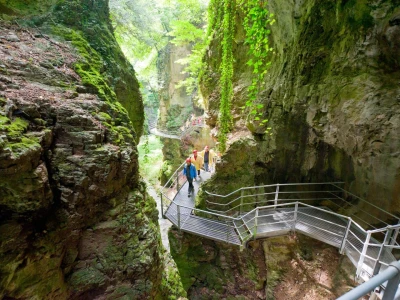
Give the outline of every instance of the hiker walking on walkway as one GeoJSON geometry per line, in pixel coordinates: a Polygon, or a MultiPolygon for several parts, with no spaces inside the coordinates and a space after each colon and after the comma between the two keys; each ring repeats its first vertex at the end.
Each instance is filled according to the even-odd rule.
{"type": "Polygon", "coordinates": [[[203,164],[203,157],[198,155],[197,150],[193,150],[193,154],[191,158],[191,161],[192,163],[195,167],[198,173],[198,176],[200,176],[200,170],[203,164]]]}
{"type": "Polygon", "coordinates": [[[187,180],[189,184],[188,193],[188,197],[190,197],[192,193],[194,193],[193,179],[196,180],[197,174],[195,166],[191,163],[191,159],[189,158],[186,159],[186,164],[183,171],[183,175],[186,175],[187,180]]]}
{"type": "Polygon", "coordinates": [[[205,146],[204,150],[198,153],[198,155],[202,157],[204,165],[204,169],[206,172],[210,172],[214,165],[217,154],[211,149],[211,151],[208,146],[205,146]]]}

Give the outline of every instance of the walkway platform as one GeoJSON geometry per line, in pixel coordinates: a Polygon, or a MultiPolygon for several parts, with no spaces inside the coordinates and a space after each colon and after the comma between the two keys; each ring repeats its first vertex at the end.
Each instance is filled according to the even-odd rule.
{"type": "Polygon", "coordinates": [[[218,241],[227,242],[236,245],[241,245],[241,241],[238,236],[237,232],[230,226],[229,226],[224,222],[212,219],[203,218],[195,215],[193,210],[195,206],[194,200],[199,188],[200,184],[211,177],[211,173],[201,170],[201,173],[197,180],[193,182],[194,188],[194,195],[188,198],[188,183],[186,182],[175,196],[174,201],[168,208],[165,215],[171,222],[183,231],[198,235],[218,241]]]}
{"type": "MultiPolygon", "coordinates": [[[[308,204],[310,200],[326,203],[327,199],[342,199],[336,194],[335,185],[331,183],[328,190],[320,191],[314,191],[315,187],[309,190],[304,190],[304,185],[312,185],[314,184],[285,184],[289,186],[296,186],[296,191],[282,191],[282,185],[267,185],[264,193],[260,193],[260,187],[248,187],[240,189],[228,195],[218,195],[207,193],[215,198],[219,197],[227,204],[217,204],[221,206],[226,206],[225,210],[202,210],[195,208],[194,200],[200,185],[211,177],[211,173],[201,171],[201,176],[194,184],[195,194],[188,198],[188,185],[186,181],[176,193],[183,164],[170,179],[176,178],[169,183],[169,191],[176,189],[172,198],[168,198],[167,193],[162,193],[167,203],[164,216],[182,231],[214,240],[244,247],[251,240],[282,235],[292,232],[298,232],[326,243],[339,249],[340,253],[347,255],[357,269],[356,275],[366,281],[374,275],[383,270],[396,259],[391,252],[393,248],[400,249],[400,245],[396,241],[400,229],[400,225],[388,225],[382,229],[366,230],[348,216],[342,215],[334,212],[326,206],[315,206],[308,204]],[[251,203],[243,202],[253,196],[258,202],[251,203]],[[320,198],[310,199],[312,193],[319,193],[320,198]],[[249,194],[250,189],[254,189],[254,194],[249,194]],[[296,197],[305,197],[306,202],[296,197]],[[229,216],[228,213],[237,215],[235,217],[229,216]],[[277,191],[271,193],[271,187],[277,191]],[[246,212],[243,208],[252,209],[246,212]]],[[[324,183],[315,185],[329,185],[324,183]]]]}

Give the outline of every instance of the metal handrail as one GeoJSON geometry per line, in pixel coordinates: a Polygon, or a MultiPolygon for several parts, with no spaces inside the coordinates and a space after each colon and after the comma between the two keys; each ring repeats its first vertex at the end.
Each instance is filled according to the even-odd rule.
{"type": "Polygon", "coordinates": [[[215,196],[220,197],[222,198],[227,197],[235,193],[243,190],[247,190],[251,189],[268,187],[285,186],[307,185],[315,185],[334,184],[343,184],[346,182],[325,182],[323,183],[291,183],[279,184],[264,185],[258,186],[242,187],[228,194],[224,195],[217,194],[211,193],[207,191],[203,191],[207,194],[211,196],[215,196]]]}
{"type": "Polygon", "coordinates": [[[393,229],[400,228],[400,224],[395,224],[397,225],[389,225],[383,228],[372,230],[368,230],[368,232],[375,233],[387,231],[389,229],[393,229]]]}
{"type": "MultiPolygon", "coordinates": [[[[179,192],[179,173],[184,164],[182,164],[173,174],[164,186],[161,192],[162,197],[171,205],[177,206],[173,211],[174,224],[178,223],[179,230],[184,224],[188,231],[196,234],[195,227],[191,231],[190,227],[196,225],[190,219],[191,214],[198,214],[198,218],[203,218],[226,227],[210,228],[210,231],[226,234],[226,238],[219,236],[214,239],[244,246],[248,241],[263,233],[261,226],[273,225],[287,223],[289,230],[296,230],[296,223],[300,222],[309,228],[315,228],[321,232],[323,241],[339,246],[340,253],[346,253],[357,268],[357,276],[364,274],[370,276],[379,272],[379,267],[388,265],[388,259],[392,258],[391,249],[398,249],[400,246],[394,241],[400,228],[400,224],[387,226],[379,229],[366,230],[348,216],[302,202],[312,200],[323,200],[319,198],[278,199],[278,194],[287,194],[328,193],[337,197],[334,193],[339,191],[279,191],[279,187],[286,186],[295,186],[328,185],[334,183],[278,184],[241,188],[227,195],[218,195],[206,192],[209,195],[225,198],[238,192],[257,188],[276,187],[276,192],[258,193],[251,195],[241,195],[228,203],[223,204],[210,202],[219,206],[227,206],[244,198],[256,197],[266,195],[275,195],[275,199],[271,199],[249,203],[242,203],[224,211],[209,209],[205,210],[178,204],[174,195],[172,201],[166,192],[168,188],[178,183],[176,192],[179,192]],[[307,207],[336,217],[342,220],[343,224],[339,222],[335,222],[307,213],[307,207]],[[385,239],[382,243],[372,237],[372,234],[385,234],[385,239]],[[225,214],[235,209],[240,208],[240,216],[230,216],[225,214]],[[242,212],[242,207],[257,204],[250,211],[242,212]],[[337,232],[330,230],[332,225],[337,226],[337,232]],[[373,251],[374,247],[380,249],[378,253],[373,251]],[[275,219],[276,211],[282,209],[275,219]],[[238,221],[242,222],[239,226],[235,225],[238,221]],[[272,209],[273,213],[265,212],[272,209]],[[299,219],[298,215],[306,216],[299,219]],[[232,233],[236,234],[232,240],[232,233]],[[324,222],[325,227],[321,226],[324,222]]],[[[198,234],[207,237],[207,234],[199,232],[198,234]]],[[[347,201],[338,197],[347,203],[347,201]]]]}
{"type": "Polygon", "coordinates": [[[186,163],[182,163],[175,171],[171,176],[167,182],[168,183],[164,184],[163,189],[165,189],[170,181],[171,181],[172,178],[175,178],[175,176],[181,167],[182,168],[185,164],[186,163]]]}
{"type": "Polygon", "coordinates": [[[389,265],[387,269],[369,279],[369,280],[360,285],[338,298],[337,300],[355,300],[360,298],[368,294],[372,291],[377,287],[381,286],[383,283],[387,282],[383,296],[382,300],[391,300],[400,297],[400,291],[397,292],[399,286],[400,278],[400,261],[394,261],[389,265]]]}
{"type": "Polygon", "coordinates": [[[340,187],[334,184],[332,184],[344,192],[350,194],[351,196],[356,198],[361,201],[370,205],[384,213],[385,213],[396,219],[398,219],[398,216],[396,216],[390,213],[375,205],[371,203],[370,202],[363,199],[348,191],[347,191],[340,187]]]}
{"type": "MultiPolygon", "coordinates": [[[[364,203],[368,204],[391,217],[397,218],[396,216],[361,198],[345,190],[337,184],[343,184],[343,182],[327,182],[325,183],[297,183],[275,184],[255,186],[245,187],[240,188],[228,194],[224,195],[216,194],[204,191],[207,195],[224,199],[233,195],[241,191],[241,195],[226,203],[219,203],[208,200],[206,200],[207,205],[207,209],[211,210],[215,212],[228,213],[235,211],[238,206],[239,206],[241,212],[243,206],[249,206],[253,205],[257,206],[262,203],[274,201],[274,203],[288,201],[295,202],[296,200],[301,201],[320,201],[328,200],[338,208],[342,207],[333,202],[331,198],[321,198],[319,197],[302,199],[302,198],[289,199],[287,198],[282,199],[279,195],[285,194],[290,195],[296,194],[319,193],[327,193],[335,197],[333,199],[339,199],[351,206],[355,206],[335,193],[340,192],[344,192],[360,200],[364,203]],[[312,186],[314,185],[327,185],[336,188],[337,190],[320,191],[316,190],[308,191],[285,191],[279,190],[279,187],[292,186],[312,186]],[[244,199],[249,198],[255,198],[262,196],[275,195],[276,195],[275,200],[267,199],[263,201],[244,202],[244,199]],[[246,195],[242,191],[252,190],[263,188],[273,188],[275,187],[277,191],[271,191],[260,193],[255,192],[254,194],[246,195]],[[229,207],[234,203],[240,202],[233,207],[229,207]],[[210,208],[210,206],[215,206],[218,208],[210,208]]],[[[366,211],[361,208],[356,211],[361,211],[377,222],[380,222],[389,225],[388,223],[366,211]]],[[[353,216],[358,219],[368,227],[377,228],[357,216],[353,216]]],[[[352,213],[349,217],[353,215],[352,213]]]]}

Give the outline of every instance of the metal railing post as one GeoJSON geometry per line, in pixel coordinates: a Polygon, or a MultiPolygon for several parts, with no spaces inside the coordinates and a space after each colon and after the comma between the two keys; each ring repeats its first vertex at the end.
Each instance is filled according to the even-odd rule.
{"type": "Polygon", "coordinates": [[[230,226],[228,224],[229,221],[226,221],[227,231],[227,243],[229,243],[230,231],[230,226]]]}
{"type": "Polygon", "coordinates": [[[242,188],[241,192],[240,201],[240,215],[242,215],[243,209],[242,211],[243,203],[244,190],[242,188]]]}
{"type": "Polygon", "coordinates": [[[258,219],[259,210],[260,209],[256,208],[255,219],[255,227],[253,235],[253,239],[255,240],[257,235],[257,231],[258,219]]]}
{"type": "Polygon", "coordinates": [[[177,192],[179,192],[179,173],[178,171],[176,175],[177,177],[176,176],[177,183],[177,192]]]}
{"type": "Polygon", "coordinates": [[[163,195],[161,191],[160,196],[161,211],[161,215],[163,219],[164,218],[165,219],[164,213],[163,202],[163,195]]]}
{"type": "Polygon", "coordinates": [[[279,182],[276,187],[275,197],[274,202],[274,209],[276,209],[277,204],[278,200],[279,190],[279,182]]]}
{"type": "Polygon", "coordinates": [[[359,277],[361,273],[361,272],[365,257],[368,247],[369,241],[370,243],[371,233],[369,232],[367,232],[367,235],[366,240],[363,247],[362,251],[360,255],[359,261],[357,267],[356,276],[359,277]]]}
{"type": "MultiPolygon", "coordinates": [[[[396,228],[394,231],[394,233],[392,237],[391,238],[390,245],[393,246],[396,242],[396,240],[398,236],[399,232],[399,228],[396,228]]],[[[393,248],[390,248],[390,252],[394,251],[393,250],[393,248]]],[[[400,224],[400,218],[398,221],[398,224],[400,224]]]]}
{"type": "Polygon", "coordinates": [[[374,276],[367,281],[356,287],[340,297],[336,300],[353,300],[363,298],[363,296],[367,295],[377,287],[386,282],[388,282],[383,297],[384,300],[388,300],[398,299],[399,293],[396,293],[397,288],[399,283],[400,265],[400,261],[395,261],[390,263],[387,269],[375,276],[374,276]]]}
{"type": "Polygon", "coordinates": [[[351,218],[348,218],[348,223],[344,234],[343,239],[341,243],[340,250],[340,254],[343,254],[344,252],[345,247],[349,231],[351,226],[352,220],[351,218]]]}
{"type": "Polygon", "coordinates": [[[295,204],[294,217],[293,221],[292,230],[295,231],[296,221],[297,223],[297,219],[298,203],[299,203],[298,200],[295,204]]]}
{"type": "Polygon", "coordinates": [[[385,288],[384,294],[382,300],[391,300],[395,299],[395,296],[397,291],[399,287],[400,277],[400,271],[396,262],[394,262],[389,265],[390,266],[394,268],[398,271],[396,275],[392,278],[387,281],[387,285],[385,288]]]}
{"type": "Polygon", "coordinates": [[[393,229],[388,229],[386,232],[384,240],[382,243],[377,256],[377,259],[374,264],[373,271],[373,275],[374,275],[378,274],[381,266],[380,259],[383,252],[384,246],[389,244],[389,241],[393,231],[393,229]]]}
{"type": "Polygon", "coordinates": [[[179,232],[181,228],[180,223],[180,207],[181,206],[177,205],[177,220],[178,226],[179,232]]]}

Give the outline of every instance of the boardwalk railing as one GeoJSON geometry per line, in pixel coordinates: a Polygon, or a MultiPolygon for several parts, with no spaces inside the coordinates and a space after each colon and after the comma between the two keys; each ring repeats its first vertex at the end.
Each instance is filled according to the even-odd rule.
{"type": "Polygon", "coordinates": [[[187,180],[185,176],[183,176],[183,169],[186,163],[182,163],[178,168],[171,176],[162,188],[161,191],[160,195],[161,199],[161,211],[163,218],[164,216],[164,211],[165,213],[164,207],[168,207],[172,202],[176,195],[179,191],[181,187],[185,184],[187,180]]]}
{"type": "MultiPolygon", "coordinates": [[[[374,220],[378,220],[387,226],[378,229],[363,221],[364,226],[360,225],[354,212],[349,215],[343,214],[347,210],[352,210],[350,203],[344,199],[343,194],[347,193],[336,183],[300,184],[281,184],[242,188],[227,195],[219,195],[207,193],[213,201],[206,201],[214,209],[203,210],[174,201],[176,197],[186,180],[182,175],[183,163],[175,172],[161,191],[162,205],[162,214],[181,230],[212,239],[245,247],[248,241],[252,239],[275,236],[295,232],[302,233],[338,248],[340,253],[347,255],[356,268],[356,276],[366,280],[385,270],[395,258],[392,253],[392,249],[400,249],[397,239],[400,228],[400,224],[392,225],[385,223],[376,216],[374,220]],[[214,201],[218,198],[226,201],[222,204],[214,201]],[[364,230],[365,223],[372,230],[364,230]]],[[[384,213],[391,217],[396,217],[380,208],[380,216],[384,213]]]]}
{"type": "Polygon", "coordinates": [[[258,206],[286,203],[298,201],[316,206],[323,206],[339,213],[353,218],[361,225],[365,228],[377,228],[371,224],[391,225],[383,220],[399,220],[398,216],[396,216],[373,204],[345,190],[341,186],[344,182],[328,182],[326,183],[299,183],[277,184],[247,187],[243,187],[232,192],[226,195],[221,195],[215,194],[205,191],[209,198],[206,202],[208,210],[228,215],[241,214],[258,206]],[[371,214],[372,210],[375,214],[371,214]]]}
{"type": "Polygon", "coordinates": [[[391,263],[387,269],[381,273],[375,276],[368,281],[360,285],[337,299],[338,300],[357,300],[373,291],[376,287],[385,286],[385,290],[383,295],[382,300],[387,300],[400,299],[399,281],[400,283],[400,261],[396,261],[391,263]]]}

